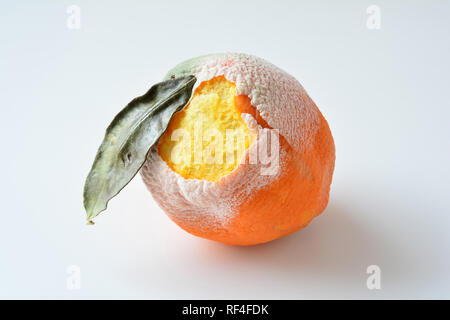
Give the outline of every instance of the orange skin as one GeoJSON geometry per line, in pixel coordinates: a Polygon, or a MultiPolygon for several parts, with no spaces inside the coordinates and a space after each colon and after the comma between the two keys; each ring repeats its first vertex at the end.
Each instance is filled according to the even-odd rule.
{"type": "MultiPolygon", "coordinates": [[[[315,135],[313,145],[299,153],[294,150],[280,134],[280,149],[284,149],[287,155],[280,177],[269,186],[255,191],[250,198],[244,201],[238,208],[238,212],[231,220],[225,229],[221,228],[206,231],[195,224],[181,221],[171,215],[171,219],[186,231],[197,236],[228,244],[245,246],[267,242],[297,231],[307,225],[313,218],[321,213],[327,206],[332,175],[334,168],[335,149],[333,139],[328,124],[316,106],[320,121],[320,127],[315,135]]],[[[236,106],[243,113],[250,113],[262,127],[271,128],[261,116],[256,108],[252,106],[249,97],[240,94],[236,99],[236,106]]]]}

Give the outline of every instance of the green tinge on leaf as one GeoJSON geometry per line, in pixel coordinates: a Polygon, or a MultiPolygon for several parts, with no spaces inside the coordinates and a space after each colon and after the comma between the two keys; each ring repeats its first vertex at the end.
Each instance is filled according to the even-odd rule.
{"type": "Polygon", "coordinates": [[[120,192],[133,178],[143,165],[150,149],[166,130],[174,113],[181,110],[188,102],[192,94],[193,87],[196,81],[195,76],[186,76],[168,80],[155,84],[146,94],[131,101],[114,119],[108,127],[103,141],[99,148],[95,160],[84,185],[84,206],[86,210],[88,223],[92,224],[91,220],[107,208],[108,201],[120,192]]]}

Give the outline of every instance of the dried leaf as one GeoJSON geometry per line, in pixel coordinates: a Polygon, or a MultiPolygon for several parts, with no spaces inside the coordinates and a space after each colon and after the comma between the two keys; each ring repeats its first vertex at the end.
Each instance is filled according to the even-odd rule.
{"type": "Polygon", "coordinates": [[[84,185],[84,206],[86,210],[88,223],[92,224],[92,219],[107,208],[108,201],[120,192],[133,178],[143,165],[150,149],[158,140],[167,128],[173,115],[187,104],[192,94],[193,87],[196,81],[195,76],[187,76],[168,80],[155,84],[146,94],[131,101],[114,119],[108,127],[103,141],[98,151],[92,167],[84,185]]]}

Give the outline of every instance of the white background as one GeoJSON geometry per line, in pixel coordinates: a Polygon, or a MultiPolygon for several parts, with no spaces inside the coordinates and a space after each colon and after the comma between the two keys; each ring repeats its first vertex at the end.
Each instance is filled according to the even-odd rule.
{"type": "Polygon", "coordinates": [[[0,298],[253,298],[257,299],[350,298],[450,298],[450,247],[449,170],[450,154],[449,55],[450,6],[448,1],[338,1],[302,3],[298,1],[75,1],[2,1],[0,11],[1,182],[0,263],[0,298]],[[337,159],[329,207],[304,230],[270,243],[252,247],[232,247],[191,236],[172,223],[156,205],[139,176],[115,199],[93,227],[86,227],[82,198],[83,184],[108,123],[133,98],[143,93],[177,63],[194,56],[220,51],[239,51],[263,57],[295,76],[303,85],[328,120],[335,139],[337,159]],[[366,268],[373,263],[381,268],[381,290],[368,290],[366,268]],[[381,10],[381,30],[368,30],[366,7],[375,3],[381,10]],[[74,4],[81,8],[81,30],[67,29],[67,8],[74,4]],[[66,285],[69,265],[80,266],[81,289],[69,291],[66,285]]]}

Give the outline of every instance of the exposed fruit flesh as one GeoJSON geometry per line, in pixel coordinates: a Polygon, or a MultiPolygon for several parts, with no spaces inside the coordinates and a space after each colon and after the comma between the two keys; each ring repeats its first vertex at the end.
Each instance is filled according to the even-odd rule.
{"type": "Polygon", "coordinates": [[[186,179],[196,179],[212,181],[217,181],[222,177],[232,172],[241,162],[244,156],[244,152],[254,140],[255,134],[249,130],[241,116],[241,112],[236,105],[236,85],[222,76],[218,76],[208,81],[202,82],[196,90],[189,104],[181,111],[175,114],[167,130],[160,140],[158,147],[159,154],[169,167],[186,179]]]}

